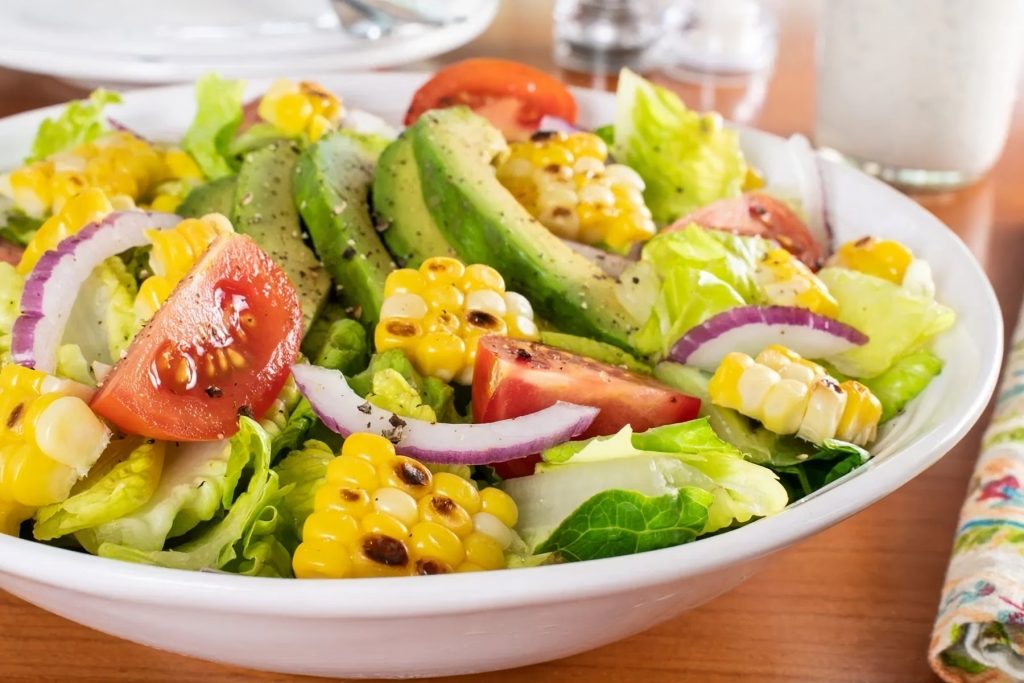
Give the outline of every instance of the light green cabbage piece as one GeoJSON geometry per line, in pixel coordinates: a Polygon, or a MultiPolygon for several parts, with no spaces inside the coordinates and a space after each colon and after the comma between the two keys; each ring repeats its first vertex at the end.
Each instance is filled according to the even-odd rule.
{"type": "Polygon", "coordinates": [[[874,377],[888,370],[897,358],[921,347],[935,336],[951,327],[956,319],[954,311],[929,297],[915,294],[892,282],[856,271],[828,266],[817,273],[839,304],[839,320],[863,332],[870,339],[867,343],[826,360],[842,373],[852,377],[874,377]]]}
{"type": "Polygon", "coordinates": [[[87,99],[74,101],[68,104],[56,119],[46,118],[40,125],[32,144],[31,155],[25,162],[33,162],[98,138],[109,129],[102,112],[107,105],[120,103],[122,99],[118,93],[100,88],[92,92],[87,99]]]}
{"type": "Polygon", "coordinates": [[[197,79],[195,92],[196,114],[182,141],[183,149],[188,152],[208,179],[214,179],[233,174],[235,170],[231,162],[229,148],[243,117],[243,98],[245,87],[245,81],[223,79],[213,72],[197,79]]]}
{"type": "Polygon", "coordinates": [[[424,404],[418,391],[412,387],[402,374],[393,369],[388,368],[375,373],[372,379],[372,390],[365,398],[370,403],[401,416],[432,422],[436,422],[437,418],[433,409],[428,405],[424,404]]]}
{"type": "Polygon", "coordinates": [[[39,540],[49,540],[109,522],[132,513],[148,501],[158,486],[164,463],[165,445],[159,442],[146,441],[131,450],[123,460],[113,462],[108,465],[101,460],[93,468],[88,477],[76,486],[76,492],[63,502],[44,507],[37,511],[33,534],[39,540]]]}
{"type": "Polygon", "coordinates": [[[738,236],[722,231],[708,230],[692,225],[681,230],[659,234],[643,247],[641,266],[648,263],[657,275],[653,285],[657,290],[650,314],[632,340],[637,349],[646,356],[665,356],[678,339],[690,329],[717,314],[738,306],[761,303],[763,296],[755,280],[756,266],[772,247],[771,243],[759,237],[738,236]]]}
{"type": "Polygon", "coordinates": [[[667,224],[704,205],[716,200],[740,195],[747,168],[735,131],[724,128],[717,114],[700,114],[687,109],[679,96],[667,89],[653,84],[627,69],[622,69],[618,83],[612,152],[617,162],[626,164],[638,172],[647,184],[643,195],[656,223],[667,224]]]}

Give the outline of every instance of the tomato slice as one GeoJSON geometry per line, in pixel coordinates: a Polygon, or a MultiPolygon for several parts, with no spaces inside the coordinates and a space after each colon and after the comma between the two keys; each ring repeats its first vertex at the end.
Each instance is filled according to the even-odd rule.
{"type": "Polygon", "coordinates": [[[218,238],[131,344],[125,357],[114,366],[91,402],[92,409],[124,432],[163,440],[192,441],[223,438],[236,433],[239,415],[263,416],[287,379],[290,365],[296,360],[303,330],[298,296],[286,274],[248,237],[234,235],[218,238]]]}
{"type": "Polygon", "coordinates": [[[560,81],[528,65],[508,60],[478,58],[465,60],[441,69],[415,93],[405,118],[405,124],[410,125],[427,110],[462,105],[468,106],[487,118],[511,140],[525,139],[538,128],[541,118],[545,115],[557,116],[571,123],[576,123],[577,107],[573,94],[560,81]]]}
{"type": "Polygon", "coordinates": [[[755,235],[773,239],[815,271],[821,267],[823,258],[822,248],[801,219],[783,202],[769,195],[761,193],[749,193],[737,198],[719,200],[696,210],[667,227],[666,231],[682,229],[693,222],[705,228],[724,230],[742,235],[755,235]]]}
{"type": "MultiPolygon", "coordinates": [[[[601,408],[598,416],[581,438],[614,434],[628,423],[636,431],[697,418],[701,400],[673,390],[648,377],[538,343],[492,335],[480,339],[475,364],[472,391],[473,416],[476,422],[489,422],[521,416],[548,407],[560,400],[601,408]]],[[[500,475],[507,478],[531,474],[539,455],[525,459],[496,466],[500,475]]]]}

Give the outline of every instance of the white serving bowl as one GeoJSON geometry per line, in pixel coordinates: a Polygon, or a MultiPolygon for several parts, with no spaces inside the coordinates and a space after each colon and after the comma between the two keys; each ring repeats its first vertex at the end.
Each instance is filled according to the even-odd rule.
{"type": "MultiPolygon", "coordinates": [[[[960,240],[928,212],[889,187],[847,167],[827,163],[824,174],[836,236],[840,241],[871,233],[900,239],[929,261],[936,275],[939,299],[957,310],[958,323],[937,342],[937,352],[947,361],[944,372],[879,441],[874,459],[842,480],[771,517],[730,532],[677,547],[636,555],[573,564],[473,574],[373,580],[297,581],[178,571],[116,562],[0,535],[0,587],[34,604],[100,631],[177,653],[264,670],[336,676],[409,677],[478,672],[525,665],[571,655],[640,632],[725,592],[753,574],[763,557],[841,521],[903,485],[950,450],[979,418],[994,388],[1002,355],[1002,324],[998,304],[985,274],[960,240]]],[[[131,94],[116,117],[132,128],[155,138],[182,132],[193,112],[190,88],[167,88],[131,94]]],[[[321,78],[349,103],[398,121],[422,74],[359,74],[321,78]]],[[[18,164],[41,117],[54,112],[49,108],[0,121],[0,168],[18,164]]],[[[790,173],[783,140],[768,134],[743,130],[743,145],[749,156],[772,180],[790,173]]],[[[602,123],[612,119],[611,95],[578,90],[584,123],[602,123]]],[[[254,94],[267,84],[254,84],[254,94]]]]}

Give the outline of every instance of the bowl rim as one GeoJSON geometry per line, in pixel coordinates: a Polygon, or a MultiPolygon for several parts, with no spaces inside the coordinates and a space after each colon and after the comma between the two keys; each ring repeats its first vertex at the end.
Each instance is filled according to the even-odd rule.
{"type": "MultiPolygon", "coordinates": [[[[764,556],[833,525],[891,493],[941,458],[966,435],[985,409],[998,381],[1003,353],[1003,321],[998,301],[985,272],[961,239],[924,208],[882,182],[835,162],[826,161],[831,172],[856,175],[872,184],[872,192],[890,193],[911,204],[916,223],[927,225],[932,237],[964,263],[978,297],[975,304],[990,322],[991,346],[982,352],[979,382],[955,420],[935,427],[900,452],[878,463],[873,469],[771,517],[760,519],[740,528],[692,543],[639,554],[576,563],[477,573],[358,581],[338,580],[298,581],[201,571],[195,572],[134,564],[66,550],[0,534],[0,571],[17,583],[20,579],[89,595],[172,608],[261,615],[325,618],[381,618],[452,614],[578,600],[678,581],[764,556]]],[[[396,87],[408,87],[425,75],[417,71],[365,74],[337,74],[324,80],[351,81],[354,76],[395,81],[396,87]]],[[[125,102],[152,96],[191,93],[191,85],[154,88],[125,93],[125,102]]],[[[16,120],[23,124],[59,110],[60,104],[0,119],[0,127],[16,120]]],[[[572,88],[593,101],[612,94],[588,89],[572,88]]],[[[756,134],[781,139],[778,135],[756,130],[756,134]]]]}

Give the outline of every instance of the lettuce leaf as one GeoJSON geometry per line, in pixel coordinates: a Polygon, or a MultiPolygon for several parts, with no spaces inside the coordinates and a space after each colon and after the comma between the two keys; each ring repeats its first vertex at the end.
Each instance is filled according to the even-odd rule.
{"type": "Polygon", "coordinates": [[[368,360],[368,344],[364,327],[356,321],[346,317],[328,321],[322,314],[312,325],[303,342],[303,353],[307,354],[313,364],[338,370],[347,376],[353,374],[366,367],[368,360]]]}
{"type": "Polygon", "coordinates": [[[717,314],[735,307],[760,302],[763,297],[755,279],[756,266],[771,247],[770,242],[758,237],[737,236],[723,231],[708,230],[692,225],[681,230],[659,234],[645,245],[642,252],[642,261],[650,265],[658,276],[654,285],[657,289],[653,306],[645,322],[632,339],[637,349],[646,355],[665,356],[678,339],[690,329],[717,314]]]}
{"type": "Polygon", "coordinates": [[[419,393],[422,403],[432,409],[438,422],[461,422],[465,420],[458,413],[454,406],[454,391],[450,385],[433,377],[424,377],[417,372],[401,349],[392,349],[379,354],[374,354],[365,370],[348,378],[349,384],[356,393],[365,397],[373,391],[373,380],[375,375],[384,370],[393,370],[403,377],[407,383],[419,393]]]}
{"type": "Polygon", "coordinates": [[[401,416],[432,422],[437,422],[436,414],[430,406],[424,404],[421,396],[400,373],[393,369],[384,369],[374,374],[372,381],[372,391],[364,397],[370,403],[401,416]]]}
{"type": "Polygon", "coordinates": [[[98,361],[108,364],[115,362],[141,328],[142,324],[135,312],[134,303],[137,292],[137,283],[123,262],[117,257],[111,257],[95,268],[79,291],[69,317],[63,342],[77,345],[87,362],[98,361]]]}
{"type": "Polygon", "coordinates": [[[307,517],[313,512],[315,492],[325,480],[328,463],[336,456],[329,446],[319,441],[308,440],[301,450],[292,450],[274,469],[278,474],[280,486],[286,491],[277,507],[281,515],[277,535],[285,547],[292,552],[300,544],[302,527],[307,517]]]}
{"type": "Polygon", "coordinates": [[[740,195],[747,168],[735,131],[724,128],[717,114],[699,114],[688,109],[677,94],[654,84],[624,68],[619,77],[611,152],[617,162],[626,164],[638,172],[647,184],[643,195],[657,223],[667,224],[699,207],[716,200],[740,195]]]}
{"type": "Polygon", "coordinates": [[[5,262],[0,262],[0,363],[10,362],[11,332],[14,322],[20,313],[20,303],[24,282],[23,277],[18,273],[13,265],[5,262]]]}
{"type": "Polygon", "coordinates": [[[39,126],[31,148],[31,156],[26,159],[26,163],[37,161],[59,152],[72,148],[98,138],[109,130],[102,112],[108,105],[122,103],[122,98],[118,93],[99,88],[90,93],[87,99],[74,101],[68,104],[56,119],[47,117],[39,126]]]}
{"type": "Polygon", "coordinates": [[[852,349],[827,360],[841,372],[852,377],[875,377],[887,371],[897,359],[919,348],[955,323],[956,317],[953,310],[939,303],[932,297],[913,293],[889,281],[856,271],[828,266],[817,273],[839,304],[839,320],[854,327],[868,336],[870,340],[862,346],[852,349]]]}
{"type": "Polygon", "coordinates": [[[20,210],[11,208],[0,211],[0,237],[16,245],[25,246],[29,243],[43,222],[38,218],[29,216],[20,210]]]}
{"type": "Polygon", "coordinates": [[[535,549],[537,553],[556,553],[563,561],[580,561],[632,554],[679,545],[693,540],[705,528],[711,496],[705,491],[695,487],[685,487],[672,494],[654,497],[627,490],[608,490],[594,495],[567,517],[543,543],[535,549]]]}
{"type": "Polygon", "coordinates": [[[223,79],[216,74],[210,73],[197,79],[195,92],[196,114],[182,141],[182,148],[190,154],[207,179],[214,179],[234,174],[235,168],[229,148],[243,117],[243,98],[245,87],[245,81],[223,79]]]}
{"type": "Polygon", "coordinates": [[[944,362],[929,349],[920,349],[897,359],[887,371],[879,376],[861,380],[880,401],[883,407],[882,422],[887,421],[899,413],[912,400],[922,392],[943,369],[944,362]]]}
{"type": "Polygon", "coordinates": [[[282,495],[276,472],[270,469],[270,439],[258,423],[243,416],[239,423],[239,431],[230,441],[230,460],[236,460],[239,453],[246,454],[247,467],[251,472],[246,490],[236,497],[225,488],[224,496],[226,515],[200,528],[184,542],[168,550],[143,550],[136,546],[104,542],[98,547],[98,554],[103,557],[172,568],[195,570],[207,568],[225,569],[253,575],[274,576],[291,576],[290,564],[281,561],[286,552],[273,535],[280,517],[275,507],[282,495]]]}
{"type": "Polygon", "coordinates": [[[127,454],[116,452],[123,449],[111,448],[116,462],[108,464],[98,462],[87,478],[78,484],[74,494],[63,502],[44,507],[37,511],[33,532],[36,539],[46,541],[109,522],[134,512],[151,498],[158,485],[164,464],[165,444],[148,440],[140,444],[133,440],[127,454]]]}

